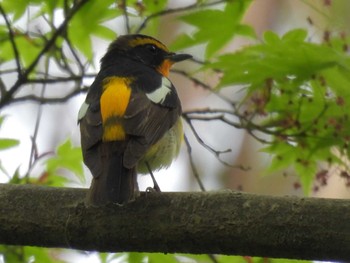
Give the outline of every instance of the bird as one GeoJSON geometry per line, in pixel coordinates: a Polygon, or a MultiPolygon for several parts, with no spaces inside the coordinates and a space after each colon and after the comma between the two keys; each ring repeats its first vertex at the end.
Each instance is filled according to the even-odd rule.
{"type": "Polygon", "coordinates": [[[183,129],[181,119],[182,107],[176,90],[169,78],[170,67],[175,63],[192,58],[192,55],[171,52],[163,43],[153,37],[139,34],[120,35],[109,46],[105,54],[100,60],[100,70],[92,84],[89,88],[85,99],[78,113],[78,121],[80,125],[81,145],[84,163],[92,173],[92,181],[86,197],[85,204],[93,206],[100,206],[112,203],[123,205],[135,200],[139,194],[137,179],[137,173],[146,174],[169,166],[179,153],[181,143],[183,139],[183,129]]]}

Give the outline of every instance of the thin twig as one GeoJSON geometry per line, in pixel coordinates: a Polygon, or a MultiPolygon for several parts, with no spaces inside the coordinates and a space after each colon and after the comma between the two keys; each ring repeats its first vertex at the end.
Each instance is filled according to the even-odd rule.
{"type": "MultiPolygon", "coordinates": [[[[66,42],[73,56],[79,67],[79,74],[82,75],[84,74],[85,70],[84,64],[81,61],[79,57],[70,40],[68,37],[65,37],[66,42]]],[[[63,54],[63,51],[62,52],[63,54]]]]}
{"type": "MultiPolygon", "coordinates": [[[[29,182],[30,172],[35,163],[37,158],[38,150],[36,140],[38,135],[39,127],[41,119],[42,113],[42,104],[40,104],[38,110],[36,118],[36,120],[33,135],[31,138],[32,145],[30,153],[29,160],[28,170],[25,176],[25,179],[28,184],[29,182]]],[[[44,84],[43,88],[42,86],[41,97],[43,97],[44,96],[45,88],[46,85],[44,84]]]]}
{"type": "Polygon", "coordinates": [[[192,81],[194,84],[203,88],[206,90],[210,91],[210,92],[231,105],[235,104],[234,103],[226,97],[221,94],[214,89],[214,88],[198,79],[192,76],[188,73],[186,71],[175,69],[171,69],[171,72],[182,76],[192,81]]]}
{"type": "Polygon", "coordinates": [[[82,88],[80,88],[80,87],[73,90],[73,91],[62,97],[48,98],[43,98],[33,95],[29,95],[16,98],[13,99],[12,103],[17,103],[25,101],[29,101],[38,103],[43,104],[51,104],[62,103],[67,101],[73,97],[79,94],[87,92],[87,91],[89,87],[85,86],[82,88]]]}
{"type": "Polygon", "coordinates": [[[175,69],[171,69],[171,72],[174,73],[181,75],[189,79],[197,85],[201,86],[202,87],[207,90],[213,91],[213,87],[212,87],[209,85],[192,76],[188,73],[186,71],[175,69]]]}
{"type": "Polygon", "coordinates": [[[6,14],[6,13],[1,4],[0,5],[0,12],[2,15],[5,21],[6,25],[8,29],[9,39],[15,56],[15,60],[17,68],[18,77],[19,79],[22,74],[22,67],[21,65],[19,52],[15,41],[15,36],[10,22],[6,14]]]}
{"type": "MultiPolygon", "coordinates": [[[[58,56],[54,56],[53,58],[58,66],[59,66],[62,71],[66,71],[67,72],[71,75],[75,75],[75,73],[72,69],[72,68],[68,62],[64,53],[62,47],[58,47],[55,42],[51,48],[51,52],[54,53],[56,52],[60,55],[58,56]]],[[[52,31],[56,31],[57,29],[54,24],[50,21],[44,16],[42,16],[49,26],[50,26],[51,30],[52,31]]],[[[48,42],[48,40],[43,33],[42,35],[41,33],[40,37],[43,38],[46,43],[48,42]]],[[[62,34],[65,39],[66,41],[67,39],[67,34],[62,34]]],[[[67,43],[68,45],[70,44],[68,43],[67,43]]]]}
{"type": "Polygon", "coordinates": [[[217,260],[215,255],[213,254],[207,254],[210,260],[214,263],[219,263],[219,261],[217,260]]]}
{"type": "Polygon", "coordinates": [[[202,109],[197,109],[185,111],[182,113],[189,114],[227,114],[235,116],[237,116],[236,113],[237,115],[236,111],[231,110],[227,109],[223,109],[209,108],[204,108],[202,109]]]}
{"type": "MultiPolygon", "coordinates": [[[[42,115],[42,108],[43,110],[42,104],[40,104],[38,110],[36,118],[36,120],[34,128],[33,136],[31,137],[32,145],[29,158],[28,172],[25,176],[26,182],[29,183],[29,180],[30,174],[31,169],[35,163],[35,161],[37,158],[38,151],[36,142],[37,138],[42,115]]],[[[45,68],[46,77],[48,76],[50,61],[49,59],[46,59],[45,68]]],[[[46,88],[46,84],[45,82],[42,86],[41,95],[40,93],[40,98],[44,98],[44,96],[46,88]]]]}
{"type": "Polygon", "coordinates": [[[0,77],[0,95],[4,94],[5,92],[6,94],[6,87],[2,79],[0,77]]]}
{"type": "Polygon", "coordinates": [[[187,115],[183,114],[183,118],[185,119],[194,135],[200,144],[205,148],[216,155],[217,157],[224,153],[230,152],[230,149],[229,149],[222,151],[218,151],[213,148],[204,142],[202,138],[199,135],[193,125],[191,120],[187,115]]]}
{"type": "Polygon", "coordinates": [[[196,130],[193,125],[190,118],[187,115],[183,114],[182,116],[188,124],[192,132],[199,143],[201,145],[211,153],[213,154],[220,163],[226,166],[233,167],[238,167],[233,165],[232,165],[222,160],[220,157],[221,154],[227,153],[232,151],[231,149],[227,149],[223,151],[220,151],[216,150],[207,144],[205,143],[196,130]]]}
{"type": "Polygon", "coordinates": [[[236,122],[231,121],[226,118],[222,115],[217,115],[219,116],[191,116],[190,119],[192,120],[209,121],[217,120],[222,121],[222,122],[234,127],[238,129],[241,129],[246,128],[240,124],[236,122]]]}
{"type": "Polygon", "coordinates": [[[127,0],[123,0],[122,3],[121,9],[122,7],[122,9],[125,22],[125,25],[127,34],[130,34],[131,30],[130,27],[130,23],[128,14],[127,9],[127,0]]]}
{"type": "Polygon", "coordinates": [[[189,158],[192,171],[193,174],[201,190],[201,191],[205,192],[206,190],[203,183],[202,182],[200,178],[199,174],[195,165],[194,162],[192,154],[192,148],[188,139],[186,135],[185,134],[184,138],[186,145],[189,158]]]}
{"type": "Polygon", "coordinates": [[[77,2],[77,3],[70,11],[67,15],[65,19],[62,23],[53,34],[46,44],[26,70],[25,69],[16,82],[0,100],[0,108],[1,108],[10,103],[13,95],[17,92],[20,87],[27,81],[29,75],[34,69],[44,54],[49,51],[54,44],[57,38],[62,34],[63,34],[69,22],[85,3],[86,3],[90,0],[82,0],[77,2]]]}
{"type": "Polygon", "coordinates": [[[238,168],[244,170],[249,170],[249,167],[245,167],[241,165],[233,165],[223,161],[220,157],[221,154],[231,152],[231,148],[224,151],[218,151],[211,147],[206,143],[202,139],[192,124],[192,120],[209,121],[218,120],[223,122],[229,125],[239,129],[248,129],[241,124],[231,121],[224,117],[223,113],[227,113],[235,115],[232,111],[226,110],[225,109],[221,110],[212,110],[206,109],[204,110],[196,110],[188,112],[183,112],[183,117],[188,124],[192,132],[199,143],[201,145],[210,152],[213,153],[217,160],[224,165],[234,168],[238,168]],[[217,113],[216,114],[220,113],[220,115],[208,116],[190,116],[194,113],[209,114],[217,113]]]}
{"type": "Polygon", "coordinates": [[[27,83],[35,83],[48,84],[64,82],[76,81],[80,81],[84,78],[95,78],[96,76],[96,74],[87,74],[83,75],[75,75],[67,77],[53,77],[46,79],[42,78],[30,79],[27,80],[27,83]]]}
{"type": "Polygon", "coordinates": [[[17,72],[17,68],[13,68],[15,69],[8,69],[0,70],[0,75],[7,74],[11,74],[17,72]]]}
{"type": "Polygon", "coordinates": [[[139,27],[137,28],[136,33],[140,33],[146,26],[148,22],[152,19],[162,16],[172,14],[181,12],[186,11],[188,11],[201,7],[203,8],[211,6],[216,5],[223,3],[224,3],[228,0],[222,0],[218,1],[215,1],[210,3],[202,4],[199,2],[198,1],[193,4],[187,6],[176,8],[171,8],[154,13],[145,18],[145,19],[139,27]]]}

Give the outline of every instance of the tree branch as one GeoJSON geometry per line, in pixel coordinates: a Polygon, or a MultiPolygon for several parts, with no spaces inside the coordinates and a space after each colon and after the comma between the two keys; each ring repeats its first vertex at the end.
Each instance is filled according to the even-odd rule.
{"type": "Polygon", "coordinates": [[[191,168],[192,169],[192,173],[196,180],[201,190],[202,191],[206,191],[205,187],[200,177],[197,169],[195,165],[192,153],[192,148],[190,143],[185,133],[184,138],[184,139],[186,146],[189,159],[191,168]]]}
{"type": "Polygon", "coordinates": [[[127,9],[128,8],[127,6],[127,2],[126,0],[122,0],[120,6],[120,7],[122,10],[124,18],[125,26],[127,35],[128,33],[129,35],[131,31],[129,17],[127,9]]]}
{"type": "Polygon", "coordinates": [[[12,29],[12,26],[9,20],[5,11],[2,6],[1,4],[0,6],[0,13],[2,14],[3,18],[5,21],[8,31],[9,38],[15,57],[16,66],[17,68],[18,77],[19,79],[22,73],[22,70],[19,53],[15,40],[15,35],[12,29]]]}
{"type": "Polygon", "coordinates": [[[33,102],[41,104],[52,104],[63,103],[67,101],[77,95],[83,93],[88,92],[86,91],[90,88],[87,86],[80,87],[78,87],[72,90],[72,91],[61,97],[52,97],[52,98],[36,96],[37,95],[27,95],[19,97],[13,99],[11,103],[17,103],[27,101],[33,102]]]}
{"type": "Polygon", "coordinates": [[[231,254],[258,256],[323,260],[346,261],[350,260],[349,248],[350,244],[350,201],[345,200],[289,197],[276,197],[248,194],[229,191],[213,192],[171,193],[153,193],[143,194],[135,201],[124,206],[112,205],[104,207],[86,207],[82,204],[86,193],[85,189],[54,188],[29,185],[10,185],[0,184],[0,244],[72,248],[84,250],[92,250],[117,252],[124,251],[165,252],[231,254]]]}
{"type": "Polygon", "coordinates": [[[67,26],[69,22],[73,17],[88,0],[82,0],[72,7],[72,8],[65,18],[65,19],[62,23],[53,34],[51,38],[47,42],[46,44],[33,61],[28,67],[28,68],[24,70],[15,83],[0,99],[0,108],[1,108],[8,104],[12,101],[14,95],[23,84],[27,82],[28,77],[32,71],[33,71],[44,54],[49,51],[52,46],[55,42],[58,37],[65,31],[67,26]]]}

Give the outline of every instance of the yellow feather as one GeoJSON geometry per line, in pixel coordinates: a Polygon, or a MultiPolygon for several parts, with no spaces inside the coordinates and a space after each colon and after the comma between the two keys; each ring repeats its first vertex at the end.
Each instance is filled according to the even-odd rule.
{"type": "Polygon", "coordinates": [[[131,91],[129,86],[130,80],[126,78],[115,77],[111,77],[104,80],[103,88],[103,92],[100,99],[102,121],[103,125],[103,141],[125,140],[125,132],[120,121],[124,115],[130,99],[131,91]]]}

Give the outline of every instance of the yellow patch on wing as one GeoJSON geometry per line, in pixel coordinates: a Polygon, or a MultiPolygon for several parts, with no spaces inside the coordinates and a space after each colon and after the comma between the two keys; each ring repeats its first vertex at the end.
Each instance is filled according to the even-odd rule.
{"type": "Polygon", "coordinates": [[[116,124],[112,125],[109,125],[104,127],[103,137],[103,141],[109,141],[124,140],[126,136],[123,126],[120,124],[116,124]]]}
{"type": "Polygon", "coordinates": [[[125,140],[125,132],[122,125],[121,121],[124,115],[129,102],[131,93],[131,89],[128,85],[130,84],[130,80],[126,78],[115,77],[111,77],[104,80],[103,85],[103,92],[100,99],[102,121],[103,125],[103,141],[125,140]]]}

